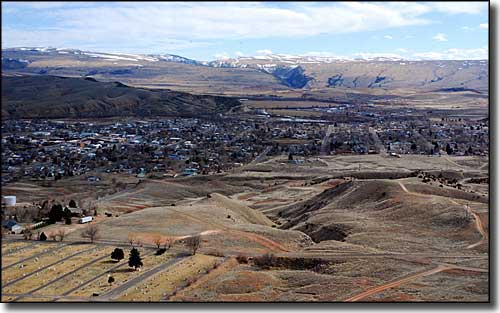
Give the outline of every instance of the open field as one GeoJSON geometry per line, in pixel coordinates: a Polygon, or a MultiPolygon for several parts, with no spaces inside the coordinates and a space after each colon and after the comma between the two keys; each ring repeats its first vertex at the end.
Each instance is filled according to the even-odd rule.
{"type": "Polygon", "coordinates": [[[115,300],[119,301],[156,301],[167,300],[170,295],[178,288],[187,283],[196,276],[201,274],[211,269],[216,265],[219,258],[202,255],[195,255],[195,256],[185,259],[173,265],[168,269],[155,276],[151,279],[136,286],[131,291],[127,291],[120,297],[115,300]]]}

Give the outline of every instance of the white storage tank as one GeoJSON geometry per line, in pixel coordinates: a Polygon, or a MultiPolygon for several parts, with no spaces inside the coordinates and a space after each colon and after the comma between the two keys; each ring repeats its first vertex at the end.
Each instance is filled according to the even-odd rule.
{"type": "Polygon", "coordinates": [[[16,196],[2,196],[2,204],[9,206],[15,206],[16,204],[16,196]]]}

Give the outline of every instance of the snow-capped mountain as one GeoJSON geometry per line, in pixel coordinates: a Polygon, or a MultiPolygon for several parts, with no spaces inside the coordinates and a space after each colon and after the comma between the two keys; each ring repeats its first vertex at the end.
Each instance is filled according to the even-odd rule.
{"type": "Polygon", "coordinates": [[[17,52],[29,55],[39,54],[44,55],[50,55],[54,56],[59,55],[61,56],[70,55],[81,57],[86,57],[111,61],[117,61],[140,62],[144,61],[149,62],[160,62],[158,61],[192,64],[199,65],[203,65],[207,62],[201,62],[180,56],[171,54],[137,54],[115,53],[97,52],[66,48],[36,47],[21,47],[19,48],[13,48],[3,49],[2,52],[13,53],[17,52]]]}
{"type": "Polygon", "coordinates": [[[223,58],[208,62],[195,60],[172,54],[133,54],[85,51],[76,49],[36,47],[2,49],[2,70],[21,73],[48,75],[96,77],[100,79],[125,81],[130,84],[161,86],[176,86],[182,80],[181,88],[190,88],[198,83],[205,85],[208,91],[212,92],[214,84],[219,84],[221,90],[226,90],[230,84],[242,86],[254,86],[258,90],[263,83],[276,90],[282,88],[426,88],[434,89],[453,87],[474,88],[487,91],[488,85],[488,60],[406,60],[396,55],[360,54],[353,58],[319,55],[268,54],[230,58],[223,58]],[[157,84],[151,83],[157,79],[157,84]]]}

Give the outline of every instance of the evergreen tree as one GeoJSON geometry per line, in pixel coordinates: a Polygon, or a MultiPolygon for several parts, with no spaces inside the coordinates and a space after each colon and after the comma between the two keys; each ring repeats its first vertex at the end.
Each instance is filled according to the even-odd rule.
{"type": "Polygon", "coordinates": [[[64,211],[64,214],[65,224],[70,225],[72,223],[71,218],[71,212],[67,207],[64,211]]]}
{"type": "Polygon", "coordinates": [[[54,204],[48,214],[49,220],[49,222],[53,224],[54,223],[60,221],[61,221],[64,216],[64,213],[63,208],[61,204],[54,204]]]}
{"type": "Polygon", "coordinates": [[[119,262],[120,260],[124,259],[124,254],[123,250],[119,248],[115,248],[113,252],[111,254],[111,258],[119,262]]]}
{"type": "Polygon", "coordinates": [[[140,252],[135,248],[132,248],[130,252],[129,260],[128,263],[129,267],[134,267],[135,270],[143,265],[142,260],[140,256],[140,252]]]}

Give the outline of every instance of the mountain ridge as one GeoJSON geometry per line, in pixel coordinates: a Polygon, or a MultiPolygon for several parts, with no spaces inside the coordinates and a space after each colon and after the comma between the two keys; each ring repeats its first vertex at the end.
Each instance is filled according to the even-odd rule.
{"type": "Polygon", "coordinates": [[[80,77],[91,76],[100,80],[113,81],[118,80],[130,85],[141,86],[150,84],[160,87],[173,88],[186,91],[192,91],[191,86],[204,85],[203,90],[224,92],[228,90],[267,90],[271,91],[318,88],[376,88],[393,89],[398,88],[433,89],[459,88],[474,89],[488,92],[488,60],[423,60],[419,61],[385,57],[348,60],[330,57],[298,56],[280,54],[209,61],[199,61],[172,54],[125,54],[92,52],[73,49],[45,48],[11,48],[2,50],[2,71],[32,74],[80,77]]]}
{"type": "Polygon", "coordinates": [[[158,90],[131,87],[118,82],[100,82],[91,77],[83,78],[60,77],[47,75],[41,76],[10,76],[2,75],[2,119],[29,118],[96,118],[125,116],[148,117],[158,116],[175,117],[189,117],[212,116],[222,113],[241,104],[236,99],[225,97],[194,95],[187,93],[162,89],[158,90]]]}

